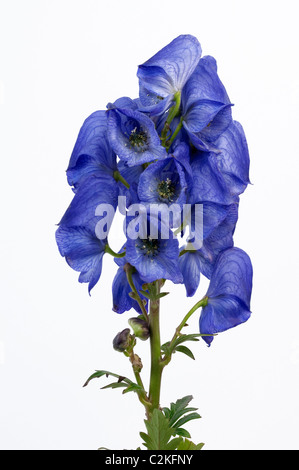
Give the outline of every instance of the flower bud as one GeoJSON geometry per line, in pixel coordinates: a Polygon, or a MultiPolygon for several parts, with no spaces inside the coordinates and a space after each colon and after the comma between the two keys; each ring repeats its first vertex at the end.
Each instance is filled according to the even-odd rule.
{"type": "Polygon", "coordinates": [[[131,343],[131,340],[130,329],[128,328],[117,334],[113,341],[113,347],[116,351],[123,352],[128,348],[131,343]]]}
{"type": "Polygon", "coordinates": [[[128,320],[128,322],[132,328],[135,335],[135,336],[144,341],[148,339],[150,334],[149,329],[148,323],[144,320],[140,318],[136,317],[137,318],[132,318],[128,320]]]}

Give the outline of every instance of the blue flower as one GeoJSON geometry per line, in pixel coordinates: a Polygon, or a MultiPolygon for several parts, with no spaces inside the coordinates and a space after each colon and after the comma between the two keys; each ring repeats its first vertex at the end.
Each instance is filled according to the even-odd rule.
{"type": "MultiPolygon", "coordinates": [[[[121,258],[115,258],[115,262],[119,267],[114,278],[112,285],[113,309],[114,312],[121,314],[134,308],[138,313],[142,314],[141,308],[136,300],[135,300],[129,295],[132,290],[128,282],[127,277],[126,271],[125,267],[128,262],[126,257],[121,258]]],[[[142,286],[144,282],[140,277],[139,273],[135,270],[132,274],[132,279],[135,286],[138,292],[142,290],[142,286]]],[[[146,300],[144,296],[140,294],[141,300],[146,300]]],[[[146,311],[148,308],[147,301],[145,304],[146,311]]]]}
{"type": "MultiPolygon", "coordinates": [[[[129,263],[136,268],[141,278],[145,282],[152,282],[159,279],[166,279],[170,280],[174,283],[183,283],[183,278],[178,265],[179,251],[178,241],[173,234],[172,231],[159,220],[151,217],[147,225],[147,233],[135,239],[131,236],[128,236],[126,244],[126,257],[129,263]],[[152,236],[152,231],[156,232],[152,236]],[[164,237],[166,233],[167,238],[164,237]]],[[[127,222],[130,223],[129,219],[127,222]]]]}
{"type": "Polygon", "coordinates": [[[94,230],[88,227],[83,227],[79,226],[75,227],[70,227],[60,226],[56,232],[56,240],[61,256],[63,256],[70,267],[76,271],[80,272],[79,282],[84,283],[88,283],[88,289],[89,293],[99,280],[102,270],[102,259],[105,252],[105,247],[107,243],[107,240],[99,240],[96,236],[94,230]]]}
{"type": "Polygon", "coordinates": [[[118,196],[119,193],[117,184],[115,180],[109,180],[111,179],[104,180],[95,176],[89,176],[82,185],[79,186],[68,208],[62,218],[59,224],[68,227],[81,226],[85,226],[89,223],[94,222],[94,223],[98,222],[99,212],[96,216],[98,206],[106,205],[111,207],[111,212],[117,208],[118,196]]]}
{"type": "Polygon", "coordinates": [[[193,175],[192,202],[195,203],[199,201],[208,201],[220,204],[231,204],[238,201],[238,196],[244,192],[249,182],[249,156],[247,143],[242,126],[238,122],[233,121],[217,140],[216,143],[219,153],[210,152],[210,153],[198,151],[194,156],[191,164],[193,175]]]}
{"type": "MultiPolygon", "coordinates": [[[[252,286],[252,266],[249,256],[241,249],[235,247],[224,251],[220,254],[213,272],[208,290],[206,295],[208,299],[207,304],[202,310],[200,318],[200,333],[209,335],[219,333],[227,330],[247,321],[251,315],[250,305],[252,286]]],[[[214,336],[202,336],[209,346],[212,341],[214,336]]]]}
{"type": "Polygon", "coordinates": [[[154,163],[145,169],[143,173],[140,176],[138,188],[138,192],[139,198],[142,203],[163,204],[169,206],[174,203],[179,204],[181,207],[186,201],[186,195],[187,185],[183,167],[179,162],[172,157],[168,157],[167,159],[154,163]]]}
{"type": "Polygon", "coordinates": [[[217,151],[217,146],[213,143],[230,124],[232,120],[231,109],[232,105],[225,89],[217,74],[217,67],[215,59],[209,56],[201,58],[194,72],[184,87],[182,95],[182,107],[183,125],[193,145],[197,148],[204,151],[212,150],[217,151]]]}
{"type": "Polygon", "coordinates": [[[92,175],[85,179],[84,184],[79,185],[71,203],[60,221],[59,226],[56,232],[56,240],[60,253],[74,270],[81,272],[79,282],[89,282],[89,293],[98,281],[100,277],[102,268],[102,259],[107,243],[107,235],[112,222],[117,204],[118,189],[117,182],[105,181],[92,175]],[[99,227],[98,223],[102,225],[103,236],[98,237],[99,227]]]}
{"type": "Polygon", "coordinates": [[[147,61],[138,67],[137,75],[139,79],[140,95],[140,100],[143,106],[143,111],[147,111],[152,115],[157,115],[161,114],[165,111],[173,104],[173,100],[175,93],[180,92],[183,88],[188,79],[192,74],[201,56],[201,47],[197,39],[190,35],[181,35],[175,39],[147,61]]]}
{"type": "Polygon", "coordinates": [[[109,143],[107,137],[107,115],[106,111],[96,111],[85,120],[81,128],[71,156],[67,172],[68,183],[73,186],[75,191],[89,176],[93,175],[103,179],[113,179],[114,172],[117,170],[116,160],[116,156],[109,143]]]}
{"type": "Polygon", "coordinates": [[[161,144],[160,139],[156,131],[153,121],[147,116],[138,111],[127,108],[113,108],[108,111],[108,136],[110,144],[117,156],[129,166],[141,165],[142,164],[164,158],[166,158],[167,154],[166,150],[161,144]]]}
{"type": "MultiPolygon", "coordinates": [[[[233,246],[233,235],[238,217],[238,205],[234,204],[227,206],[211,203],[203,203],[202,207],[203,213],[203,225],[198,227],[192,222],[192,226],[195,225],[194,230],[192,227],[192,232],[197,239],[202,238],[202,245],[200,249],[196,250],[189,250],[185,251],[186,245],[181,248],[181,253],[183,252],[179,259],[180,268],[184,279],[184,283],[186,290],[187,297],[193,296],[196,292],[198,288],[201,274],[210,279],[215,265],[216,260],[220,252],[233,246]]],[[[190,243],[193,242],[191,237],[190,243]]]]}

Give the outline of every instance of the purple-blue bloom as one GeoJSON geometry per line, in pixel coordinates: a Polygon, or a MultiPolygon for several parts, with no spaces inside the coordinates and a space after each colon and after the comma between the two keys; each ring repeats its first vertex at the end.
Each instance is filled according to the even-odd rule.
{"type": "Polygon", "coordinates": [[[182,107],[183,125],[193,145],[200,150],[206,151],[211,150],[217,150],[217,144],[215,147],[214,142],[229,125],[232,121],[231,106],[230,100],[224,87],[218,76],[216,62],[213,57],[208,56],[201,58],[195,70],[184,87],[182,95],[182,107]]]}
{"type": "MultiPolygon", "coordinates": [[[[220,254],[213,272],[208,290],[206,295],[208,298],[207,306],[203,307],[200,318],[200,333],[209,335],[222,332],[234,327],[248,320],[251,314],[250,305],[252,286],[252,265],[249,256],[241,249],[235,247],[224,251],[220,254]]],[[[213,341],[213,336],[204,336],[203,339],[209,344],[213,341]]]]}
{"type": "MultiPolygon", "coordinates": [[[[138,302],[129,295],[132,290],[127,279],[126,269],[126,265],[128,262],[126,257],[121,258],[115,258],[115,262],[119,267],[115,275],[112,285],[113,311],[120,314],[130,310],[133,308],[139,313],[142,314],[142,312],[138,302]]],[[[133,270],[132,275],[132,279],[137,291],[139,292],[142,290],[142,286],[144,282],[140,277],[139,273],[135,270],[133,270]]],[[[140,293],[141,300],[146,300],[144,296],[140,293]]],[[[145,309],[148,310],[148,304],[149,303],[145,302],[145,309]]],[[[123,247],[121,251],[124,251],[124,247],[123,247]]]]}
{"type": "MultiPolygon", "coordinates": [[[[141,278],[145,282],[152,282],[159,279],[167,279],[176,284],[184,281],[178,265],[179,253],[179,246],[178,241],[170,229],[166,226],[158,219],[151,217],[147,223],[146,234],[139,236],[135,239],[131,236],[128,236],[126,244],[126,258],[129,263],[136,268],[141,278]],[[150,233],[152,229],[156,232],[154,234],[150,233]]],[[[128,217],[128,226],[130,221],[128,217]]],[[[140,232],[140,227],[137,228],[140,232]]]]}
{"type": "Polygon", "coordinates": [[[129,166],[139,165],[161,159],[166,158],[167,154],[166,150],[162,146],[153,121],[146,115],[138,111],[127,108],[113,108],[108,111],[108,136],[110,144],[117,156],[129,166]]]}
{"type": "Polygon", "coordinates": [[[153,115],[158,115],[164,113],[173,103],[174,93],[181,92],[188,79],[192,74],[201,56],[201,47],[197,39],[190,35],[181,35],[175,39],[143,64],[138,67],[137,75],[139,79],[140,95],[140,100],[143,106],[143,110],[153,115]]]}
{"type": "Polygon", "coordinates": [[[193,203],[200,201],[208,201],[220,204],[231,204],[238,201],[238,196],[244,192],[249,182],[249,156],[247,143],[242,126],[234,120],[215,142],[218,149],[218,153],[210,152],[210,153],[198,151],[194,156],[191,164],[193,175],[193,186],[191,199],[193,203]]]}
{"type": "Polygon", "coordinates": [[[76,189],[87,178],[92,175],[96,176],[103,179],[112,179],[115,171],[117,170],[116,160],[116,156],[109,143],[107,137],[107,115],[106,111],[96,111],[85,120],[81,128],[71,156],[67,172],[68,183],[76,189]]]}
{"type": "Polygon", "coordinates": [[[88,289],[89,293],[98,281],[101,275],[102,269],[102,259],[105,252],[105,247],[107,243],[107,240],[99,240],[96,236],[93,228],[85,226],[70,227],[60,226],[56,232],[56,240],[61,256],[63,256],[70,267],[76,271],[80,272],[79,282],[84,283],[88,283],[88,289]]]}
{"type": "MultiPolygon", "coordinates": [[[[197,239],[202,235],[202,246],[197,250],[189,250],[180,256],[179,261],[180,268],[184,279],[184,283],[186,290],[187,297],[191,297],[196,293],[200,280],[200,275],[203,274],[206,278],[210,279],[219,253],[233,246],[233,235],[238,217],[238,205],[234,204],[227,206],[211,203],[203,203],[203,227],[194,227],[194,234],[197,239]],[[202,233],[198,232],[200,228],[202,233]]],[[[181,252],[187,247],[183,246],[181,252]]]]}

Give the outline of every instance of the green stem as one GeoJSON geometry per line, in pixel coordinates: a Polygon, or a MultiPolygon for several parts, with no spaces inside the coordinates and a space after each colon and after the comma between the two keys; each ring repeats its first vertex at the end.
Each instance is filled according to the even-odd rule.
{"type": "MultiPolygon", "coordinates": [[[[177,328],[172,339],[169,344],[169,350],[172,351],[173,346],[176,339],[180,336],[182,328],[185,326],[188,320],[196,310],[207,305],[208,301],[208,297],[206,295],[205,297],[196,303],[188,312],[184,317],[183,319],[177,328]]],[[[164,367],[170,362],[172,353],[170,353],[170,355],[164,357],[162,363],[161,361],[162,367],[164,367]]]]}
{"type": "MultiPolygon", "coordinates": [[[[160,313],[160,303],[159,299],[155,298],[150,301],[150,312],[149,316],[150,336],[151,364],[150,380],[149,395],[149,399],[151,403],[151,412],[158,407],[159,409],[162,372],[163,368],[161,364],[161,352],[160,329],[159,315],[160,313]]],[[[155,281],[156,289],[156,297],[160,292],[160,285],[159,281],[155,281]]]]}
{"type": "Polygon", "coordinates": [[[166,147],[166,143],[167,135],[170,130],[170,125],[173,120],[177,115],[178,114],[181,102],[181,92],[179,91],[175,93],[174,98],[175,104],[170,110],[163,129],[161,133],[161,144],[166,147]]]}
{"type": "Polygon", "coordinates": [[[169,125],[176,116],[178,114],[180,106],[181,100],[181,92],[179,91],[177,92],[176,92],[174,96],[175,104],[170,110],[169,114],[166,121],[169,125]]]}
{"type": "Polygon", "coordinates": [[[119,172],[120,171],[114,171],[113,176],[116,181],[119,181],[124,184],[124,185],[128,190],[130,187],[130,185],[125,179],[119,172]]]}
{"type": "Polygon", "coordinates": [[[208,297],[205,296],[205,297],[196,303],[189,311],[185,316],[179,326],[177,327],[176,332],[171,342],[172,343],[179,335],[183,327],[184,327],[188,320],[191,316],[198,308],[207,306],[208,301],[208,297]]]}
{"type": "Polygon", "coordinates": [[[127,263],[124,268],[124,269],[126,273],[128,282],[131,288],[134,295],[134,298],[138,303],[141,309],[142,313],[146,320],[148,320],[148,315],[143,302],[135,286],[132,275],[135,269],[135,268],[128,263],[127,263]]]}
{"type": "Polygon", "coordinates": [[[181,129],[183,125],[183,115],[180,119],[179,123],[172,135],[170,139],[166,142],[166,149],[169,149],[172,143],[181,129]]]}
{"type": "Polygon", "coordinates": [[[125,251],[121,253],[117,253],[113,250],[111,248],[108,243],[105,248],[105,253],[107,253],[111,255],[116,258],[123,258],[125,255],[126,254],[125,251]]]}

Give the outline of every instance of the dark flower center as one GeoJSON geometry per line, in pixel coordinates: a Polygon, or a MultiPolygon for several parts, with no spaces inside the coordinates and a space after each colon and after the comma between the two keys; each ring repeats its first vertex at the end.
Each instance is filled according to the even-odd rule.
{"type": "Polygon", "coordinates": [[[172,203],[173,198],[175,195],[176,189],[176,185],[168,178],[165,180],[161,181],[158,185],[157,190],[159,195],[161,199],[167,200],[172,203]]]}
{"type": "Polygon", "coordinates": [[[152,257],[154,257],[158,255],[159,251],[159,240],[157,239],[153,239],[147,238],[149,239],[140,239],[140,242],[139,247],[145,257],[145,255],[152,257]]]}
{"type": "Polygon", "coordinates": [[[142,129],[141,127],[139,131],[138,131],[136,126],[131,132],[129,138],[130,145],[138,150],[144,150],[148,142],[148,137],[146,133],[142,129]]]}

